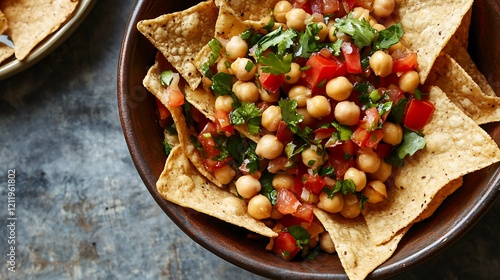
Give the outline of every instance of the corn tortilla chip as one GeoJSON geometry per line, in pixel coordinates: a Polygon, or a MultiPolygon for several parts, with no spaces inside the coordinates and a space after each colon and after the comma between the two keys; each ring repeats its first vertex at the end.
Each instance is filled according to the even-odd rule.
{"type": "Polygon", "coordinates": [[[438,192],[427,206],[427,208],[420,214],[418,218],[413,221],[412,224],[416,223],[428,218],[433,215],[433,214],[447,197],[457,190],[463,183],[463,177],[459,177],[459,178],[452,181],[438,191],[438,192]]]}
{"type": "Polygon", "coordinates": [[[137,25],[138,30],[160,51],[185,79],[192,89],[196,89],[201,81],[201,74],[197,69],[194,63],[198,54],[209,41],[213,38],[218,12],[217,8],[212,1],[206,1],[198,4],[186,10],[160,16],[154,19],[140,21],[137,25]]]}
{"type": "Polygon", "coordinates": [[[447,95],[449,99],[467,115],[473,119],[478,124],[483,124],[493,122],[500,121],[500,97],[484,95],[480,88],[458,63],[446,54],[441,54],[436,60],[432,71],[428,80],[428,84],[440,87],[447,95]]]}
{"type": "Polygon", "coordinates": [[[441,188],[450,182],[466,174],[481,169],[494,163],[500,161],[500,151],[497,145],[487,133],[468,117],[447,98],[444,92],[437,87],[431,87],[429,91],[430,95],[430,101],[435,104],[435,110],[432,118],[423,131],[427,143],[425,148],[406,160],[404,166],[394,172],[393,183],[388,182],[387,199],[381,203],[368,205],[363,212],[366,221],[372,237],[376,244],[381,244],[390,240],[394,235],[417,219],[425,210],[441,188]],[[389,217],[391,222],[387,223],[389,217]]]}
{"type": "Polygon", "coordinates": [[[460,25],[464,16],[471,8],[473,1],[469,0],[424,1],[416,0],[398,0],[394,16],[390,19],[396,22],[401,22],[405,32],[402,40],[407,48],[418,53],[418,70],[421,84],[425,82],[435,60],[460,25]]]}
{"type": "Polygon", "coordinates": [[[274,9],[275,4],[280,0],[266,0],[258,1],[258,4],[252,1],[242,0],[216,0],[215,2],[218,7],[220,7],[225,4],[233,9],[236,14],[243,20],[247,20],[258,21],[265,17],[270,15],[270,11],[274,9]]]}
{"type": "Polygon", "coordinates": [[[14,53],[14,49],[2,43],[0,43],[0,63],[1,63],[12,56],[14,53]]]}
{"type": "Polygon", "coordinates": [[[69,19],[75,10],[78,4],[78,0],[62,0],[58,1],[46,0],[39,0],[35,1],[25,0],[4,0],[0,2],[0,9],[5,15],[9,23],[8,35],[12,38],[15,46],[15,55],[18,60],[22,60],[26,58],[31,51],[44,39],[58,29],[64,23],[69,19]]]}
{"type": "Polygon", "coordinates": [[[472,17],[472,7],[464,16],[460,25],[457,30],[453,35],[453,37],[449,40],[451,41],[455,41],[459,43],[462,48],[467,49],[468,45],[468,42],[470,25],[472,17]]]}
{"type": "Polygon", "coordinates": [[[8,23],[7,19],[4,14],[3,14],[1,10],[0,11],[0,34],[4,34],[4,33],[8,28],[8,23]]]}
{"type": "Polygon", "coordinates": [[[187,207],[249,230],[263,236],[272,237],[277,237],[276,233],[262,222],[254,219],[247,212],[245,202],[229,192],[223,190],[212,184],[193,167],[183,152],[182,148],[178,146],[173,148],[168,158],[163,171],[157,183],[158,190],[163,197],[168,200],[183,207],[187,207]]]}

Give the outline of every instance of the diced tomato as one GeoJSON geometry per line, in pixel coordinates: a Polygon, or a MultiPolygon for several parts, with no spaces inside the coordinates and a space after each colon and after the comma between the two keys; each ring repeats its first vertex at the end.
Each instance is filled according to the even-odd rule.
{"type": "Polygon", "coordinates": [[[286,228],[297,225],[299,225],[303,222],[301,218],[296,217],[291,214],[286,214],[288,215],[284,215],[279,221],[279,223],[280,223],[286,228]]]}
{"type": "Polygon", "coordinates": [[[277,139],[282,143],[288,143],[293,141],[293,139],[294,133],[289,129],[287,125],[284,121],[280,121],[280,123],[279,123],[276,135],[277,139]]]}
{"type": "Polygon", "coordinates": [[[269,161],[267,165],[267,170],[272,173],[277,173],[281,171],[285,171],[290,174],[296,174],[298,169],[297,165],[286,157],[282,156],[276,158],[269,161]]]}
{"type": "Polygon", "coordinates": [[[366,143],[370,135],[370,133],[363,127],[358,127],[353,133],[351,137],[352,141],[357,145],[360,147],[362,147],[366,146],[366,143]]]}
{"type": "Polygon", "coordinates": [[[404,119],[404,125],[408,128],[417,131],[422,130],[427,123],[430,119],[435,108],[431,102],[422,100],[411,99],[408,106],[404,119]]]}
{"type": "Polygon", "coordinates": [[[318,54],[313,54],[306,63],[306,66],[310,66],[310,68],[304,72],[306,76],[305,79],[307,83],[311,88],[313,93],[325,91],[326,82],[329,80],[339,76],[345,76],[347,72],[346,68],[346,64],[336,57],[332,55],[328,58],[318,54]]]}
{"type": "Polygon", "coordinates": [[[406,53],[401,57],[393,60],[393,66],[392,71],[393,73],[410,71],[411,70],[416,69],[418,66],[417,53],[413,52],[409,52],[411,53],[406,53]]]}
{"type": "Polygon", "coordinates": [[[304,187],[308,190],[315,194],[319,194],[325,185],[325,183],[326,183],[324,178],[316,174],[316,175],[305,174],[303,178],[305,179],[304,183],[304,187]]]}
{"type": "Polygon", "coordinates": [[[215,148],[215,141],[213,137],[217,135],[217,129],[215,124],[211,122],[208,122],[198,136],[198,140],[206,154],[207,158],[211,158],[215,157],[220,154],[219,150],[215,148]]]}
{"type": "MultiPolygon", "coordinates": [[[[379,79],[378,83],[379,85],[379,89],[380,87],[384,88],[388,88],[391,85],[397,85],[399,80],[399,78],[396,73],[392,73],[387,76],[383,77],[377,77],[379,79]]],[[[374,75],[369,76],[371,77],[375,77],[374,75]]]]}
{"type": "Polygon", "coordinates": [[[344,41],[341,45],[341,51],[345,61],[347,73],[356,74],[361,73],[362,71],[360,55],[359,48],[354,44],[350,42],[346,41],[344,41]]]}
{"type": "Polygon", "coordinates": [[[263,73],[259,75],[259,81],[263,89],[264,89],[269,92],[274,93],[278,91],[285,80],[284,75],[279,75],[268,73],[263,73]]]}
{"type": "Polygon", "coordinates": [[[321,140],[329,138],[333,135],[332,134],[336,132],[335,128],[331,127],[322,127],[324,128],[319,128],[315,130],[315,140],[321,140]]]}
{"type": "Polygon", "coordinates": [[[383,133],[381,129],[376,129],[371,132],[365,144],[368,148],[369,147],[373,148],[377,146],[382,139],[383,137],[383,133]]]}
{"type": "Polygon", "coordinates": [[[353,155],[343,154],[330,153],[329,156],[327,166],[333,167],[334,169],[335,174],[337,178],[343,178],[345,173],[350,167],[354,167],[355,165],[355,161],[353,155]]]}
{"type": "Polygon", "coordinates": [[[297,198],[292,191],[285,189],[279,189],[278,192],[277,197],[276,206],[279,212],[283,214],[291,214],[295,212],[300,205],[301,204],[297,198]]]}
{"type": "Polygon", "coordinates": [[[216,110],[214,115],[215,119],[216,128],[218,132],[224,132],[222,133],[228,132],[226,133],[233,134],[234,132],[234,127],[231,125],[228,113],[222,110],[216,110]]]}
{"type": "Polygon", "coordinates": [[[373,0],[342,0],[343,5],[345,10],[347,13],[351,11],[356,7],[361,6],[361,7],[369,9],[373,7],[373,0]]]}
{"type": "Polygon", "coordinates": [[[377,128],[379,123],[380,118],[378,112],[377,108],[373,107],[372,107],[365,110],[364,115],[364,116],[360,122],[359,126],[363,128],[369,132],[377,128]]]}
{"type": "Polygon", "coordinates": [[[166,97],[168,106],[172,107],[176,107],[180,106],[184,104],[184,95],[181,91],[170,86],[166,88],[166,97]]]}
{"type": "Polygon", "coordinates": [[[310,0],[311,9],[313,13],[317,13],[325,15],[330,14],[332,14],[340,10],[340,5],[339,0],[310,0]]]}
{"type": "Polygon", "coordinates": [[[166,128],[167,124],[170,119],[171,115],[170,111],[167,109],[165,105],[163,105],[159,99],[155,97],[155,99],[157,107],[159,119],[159,123],[162,128],[166,128]]]}
{"type": "Polygon", "coordinates": [[[380,158],[385,158],[389,157],[392,149],[392,146],[389,144],[385,143],[381,142],[383,143],[378,143],[377,147],[376,147],[375,151],[380,158]]]}
{"type": "Polygon", "coordinates": [[[293,8],[300,8],[307,12],[308,14],[312,14],[313,12],[311,8],[311,7],[310,3],[306,0],[294,0],[292,4],[293,8]]]}
{"type": "Polygon", "coordinates": [[[284,260],[289,261],[290,261],[299,253],[300,249],[301,248],[297,246],[295,238],[289,233],[287,232],[279,232],[278,235],[274,241],[273,252],[274,252],[281,256],[284,260]]]}
{"type": "Polygon", "coordinates": [[[381,90],[381,92],[384,96],[386,94],[389,99],[389,100],[393,102],[393,105],[396,105],[399,101],[405,97],[404,94],[404,92],[398,88],[393,88],[389,89],[385,89],[381,90]]]}
{"type": "Polygon", "coordinates": [[[312,204],[308,203],[303,203],[297,208],[296,212],[292,213],[292,217],[293,216],[299,219],[299,221],[304,222],[309,224],[313,221],[314,215],[313,211],[314,207],[312,204]]]}

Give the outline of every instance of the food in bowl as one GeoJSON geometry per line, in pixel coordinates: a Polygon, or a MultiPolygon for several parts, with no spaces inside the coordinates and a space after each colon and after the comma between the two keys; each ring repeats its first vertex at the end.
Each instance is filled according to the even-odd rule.
{"type": "MultiPolygon", "coordinates": [[[[323,229],[315,225],[323,226],[328,232],[325,238],[333,240],[340,259],[350,278],[363,278],[393,253],[400,239],[412,223],[430,214],[445,197],[460,185],[462,175],[486,166],[498,160],[498,148],[487,134],[449,102],[442,91],[435,87],[428,87],[429,98],[435,108],[429,121],[423,129],[424,138],[427,144],[423,150],[418,152],[393,174],[388,184],[387,199],[372,206],[368,205],[363,211],[363,217],[359,216],[354,219],[348,220],[341,215],[328,213],[312,206],[312,211],[321,222],[306,222],[309,236],[313,230],[319,234],[323,229]],[[469,136],[471,143],[481,143],[483,149],[469,149],[459,141],[467,141],[469,136]],[[440,162],[450,162],[459,157],[462,165],[455,167],[438,166],[440,162]],[[465,133],[463,127],[468,127],[465,133]],[[392,221],[388,226],[387,220],[392,221]],[[422,166],[422,162],[428,163],[422,166]]],[[[195,114],[184,114],[181,106],[184,98],[171,98],[179,94],[163,94],[177,90],[174,86],[163,86],[161,74],[167,69],[164,57],[173,61],[171,62],[190,84],[199,78],[199,83],[208,76],[196,71],[196,58],[189,58],[189,54],[198,54],[195,46],[200,45],[210,60],[214,48],[209,44],[214,34],[225,34],[238,29],[234,26],[246,27],[241,30],[248,30],[245,20],[250,20],[253,14],[241,11],[230,13],[239,7],[234,0],[229,7],[221,1],[218,7],[211,2],[205,2],[183,12],[140,23],[152,29],[143,31],[162,52],[159,56],[157,65],[151,69],[145,84],[169,110],[174,118],[180,142],[179,146],[172,151],[165,167],[165,171],[158,183],[159,190],[168,199],[180,204],[234,223],[247,228],[265,236],[276,236],[276,232],[267,227],[268,219],[256,219],[249,213],[240,209],[248,208],[246,201],[261,196],[241,194],[236,187],[237,195],[233,195],[226,187],[221,188],[216,185],[224,186],[220,177],[206,168],[205,164],[195,164],[203,161],[198,150],[194,147],[186,120],[195,114]],[[210,36],[197,36],[196,39],[209,38],[205,42],[198,40],[193,41],[192,26],[199,14],[203,14],[204,26],[210,27],[210,22],[215,22],[213,31],[209,30],[210,36]],[[191,39],[184,46],[174,37],[164,37],[165,30],[162,26],[166,22],[175,22],[178,26],[172,25],[172,32],[191,39]],[[216,33],[218,23],[223,26],[231,26],[230,30],[216,33]],[[172,40],[170,46],[176,46],[175,54],[170,53],[174,48],[164,44],[165,40],[172,40]],[[250,19],[238,19],[238,15],[248,16],[250,19]],[[222,23],[219,21],[220,15],[224,15],[222,23]],[[209,175],[199,176],[198,171],[209,175]],[[247,223],[259,224],[253,225],[247,223]]],[[[191,105],[196,108],[201,108],[200,112],[209,112],[203,106],[215,108],[217,99],[210,91],[206,91],[196,85],[183,87],[181,82],[182,95],[186,97],[185,105],[191,105]]],[[[302,236],[303,231],[294,225],[281,231],[281,242],[276,242],[280,238],[279,233],[272,247],[280,247],[276,250],[285,258],[289,258],[299,245],[311,245],[310,243],[295,245],[297,240],[290,231],[298,231],[302,236]],[[293,245],[288,247],[276,244],[293,245]]],[[[430,73],[430,64],[424,60],[417,68],[420,80],[430,73]]],[[[247,122],[253,123],[252,118],[246,120],[239,133],[251,140],[256,135],[251,133],[247,122]]],[[[281,107],[278,100],[279,108],[292,108],[296,113],[298,105],[288,95],[288,99],[283,99],[281,107]]],[[[403,24],[405,11],[415,13],[414,6],[405,7],[401,2],[398,10],[403,24]]],[[[196,139],[214,138],[212,133],[199,131],[194,133],[196,139]]],[[[296,191],[300,205],[309,205],[306,196],[302,197],[304,185],[300,192],[296,191]]],[[[440,35],[450,38],[455,32],[453,27],[446,31],[439,30],[440,35]]],[[[326,96],[321,94],[321,88],[306,83],[310,90],[315,90],[315,96],[326,96]]],[[[276,1],[269,1],[268,6],[263,8],[262,15],[273,9],[276,1]]],[[[456,24],[455,28],[461,22],[460,18],[447,21],[447,26],[456,24]]],[[[318,160],[307,160],[304,164],[313,167],[318,160]]],[[[313,170],[305,176],[314,178],[319,172],[315,173],[313,168],[307,168],[313,170]]],[[[247,141],[241,147],[255,146],[252,141],[247,141]]],[[[298,216],[297,207],[294,212],[286,214],[295,218],[298,216]]],[[[206,117],[215,120],[215,109],[212,114],[208,113],[206,117]]],[[[269,21],[258,24],[259,30],[265,27],[269,21]]],[[[437,56],[438,51],[423,58],[432,60],[433,55],[437,56]]],[[[299,208],[301,213],[307,211],[309,206],[299,208]]],[[[163,78],[168,80],[172,73],[167,72],[163,78]]],[[[464,16],[469,7],[461,7],[464,16]]],[[[442,56],[444,60],[452,61],[450,56],[442,56]]],[[[234,91],[232,87],[227,87],[230,95],[234,91]]],[[[332,125],[336,135],[339,129],[332,125]]],[[[312,200],[314,201],[314,194],[319,195],[312,190],[312,200]]],[[[245,67],[253,68],[247,61],[245,67]]],[[[417,45],[421,40],[416,43],[411,40],[410,44],[417,45]]],[[[324,132],[331,132],[327,126],[324,132]]],[[[241,36],[239,31],[233,36],[241,36]]],[[[311,110],[315,115],[319,110],[311,110]]],[[[335,180],[335,185],[339,178],[329,178],[335,180]]],[[[295,129],[299,135],[302,130],[295,129]]],[[[438,42],[444,47],[445,42],[438,42]]],[[[265,133],[261,138],[272,133],[265,133]]],[[[245,177],[251,180],[256,177],[245,177]]],[[[452,62],[448,65],[457,66],[452,62]]],[[[360,148],[364,145],[355,144],[360,148]]],[[[246,2],[241,2],[244,8],[246,2]]],[[[345,60],[344,54],[341,60],[345,60]]],[[[255,152],[258,157],[262,157],[255,152]]],[[[302,70],[307,71],[311,68],[302,70]]]]}

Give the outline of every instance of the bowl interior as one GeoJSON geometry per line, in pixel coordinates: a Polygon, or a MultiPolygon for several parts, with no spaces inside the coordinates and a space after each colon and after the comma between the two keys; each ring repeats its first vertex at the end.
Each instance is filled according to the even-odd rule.
{"type": "MultiPolygon", "coordinates": [[[[139,20],[153,18],[165,13],[181,10],[193,5],[199,1],[165,1],[139,0],[131,15],[124,35],[118,70],[118,101],[120,116],[125,137],[134,163],[149,192],[164,211],[183,231],[199,244],[220,257],[234,264],[258,274],[271,278],[302,278],[333,279],[346,278],[337,255],[320,254],[316,259],[299,262],[286,262],[265,250],[266,243],[246,238],[246,231],[211,217],[172,204],[164,200],[156,190],[155,183],[163,168],[165,160],[162,129],[158,125],[154,99],[142,85],[142,80],[154,60],[156,49],[136,30],[136,25],[139,20]]],[[[432,217],[413,226],[400,243],[394,255],[370,274],[369,278],[385,277],[402,272],[419,264],[432,255],[438,253],[462,236],[489,208],[499,192],[497,186],[500,179],[499,164],[465,176],[463,186],[444,202],[432,217]]],[[[500,48],[500,4],[494,0],[479,0],[474,3],[469,43],[471,55],[496,92],[500,89],[500,82],[495,78],[500,76],[500,53],[494,51],[500,48]]],[[[493,137],[496,141],[500,142],[500,126],[492,124],[483,126],[493,137]]]]}

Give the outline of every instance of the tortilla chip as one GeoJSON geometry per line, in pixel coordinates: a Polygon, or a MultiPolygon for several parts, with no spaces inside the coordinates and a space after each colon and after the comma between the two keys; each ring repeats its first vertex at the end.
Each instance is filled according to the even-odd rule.
{"type": "Polygon", "coordinates": [[[424,84],[435,60],[450,39],[459,27],[465,14],[470,10],[473,0],[457,0],[435,1],[405,0],[398,0],[394,16],[390,19],[395,22],[401,22],[405,32],[402,41],[406,47],[418,53],[418,66],[417,70],[420,76],[420,82],[424,84]]]}
{"type": "Polygon", "coordinates": [[[14,44],[15,55],[18,60],[22,60],[26,58],[31,51],[43,40],[55,31],[71,17],[78,4],[78,0],[62,0],[58,1],[46,0],[39,0],[35,1],[25,0],[5,0],[0,2],[0,10],[2,10],[9,23],[8,35],[11,37],[14,44]]]}
{"type": "Polygon", "coordinates": [[[408,227],[394,236],[386,243],[381,245],[376,245],[369,231],[366,223],[361,216],[354,219],[346,219],[337,214],[330,214],[320,209],[314,208],[314,214],[323,225],[325,229],[330,235],[334,244],[342,265],[347,275],[350,280],[363,279],[381,264],[391,257],[395,251],[398,244],[406,232],[408,227]]]}
{"type": "Polygon", "coordinates": [[[215,109],[215,96],[210,92],[205,91],[201,88],[194,89],[194,90],[187,86],[184,89],[185,99],[199,111],[212,121],[214,121],[215,109]]]}
{"type": "Polygon", "coordinates": [[[460,46],[466,50],[468,46],[468,42],[470,25],[472,17],[472,7],[464,16],[460,25],[457,30],[453,35],[453,37],[449,40],[459,42],[460,46]]]}
{"type": "Polygon", "coordinates": [[[160,51],[177,70],[189,84],[192,89],[196,89],[200,83],[202,78],[201,74],[197,69],[194,63],[198,54],[203,48],[213,37],[215,30],[215,25],[219,11],[212,1],[206,1],[198,4],[186,10],[160,16],[154,19],[140,21],[137,25],[138,30],[160,51]]]}
{"type": "Polygon", "coordinates": [[[1,63],[12,56],[14,53],[14,49],[2,43],[0,43],[0,63],[1,63]]]}
{"type": "Polygon", "coordinates": [[[273,10],[275,5],[280,0],[260,0],[257,5],[254,1],[240,0],[216,0],[215,4],[219,7],[223,6],[224,4],[232,8],[237,15],[243,20],[247,20],[258,21],[265,17],[270,15],[270,11],[273,10]]]}
{"type": "Polygon", "coordinates": [[[483,93],[488,96],[497,96],[495,92],[491,86],[488,82],[486,78],[479,70],[471,58],[467,50],[456,38],[452,38],[443,50],[446,53],[452,57],[469,75],[478,85],[481,89],[483,93]]]}
{"type": "Polygon", "coordinates": [[[202,213],[215,217],[224,221],[247,229],[263,236],[272,237],[276,237],[278,234],[264,224],[264,223],[253,218],[247,213],[246,204],[243,200],[228,192],[221,189],[207,181],[192,165],[184,154],[182,148],[178,146],[173,148],[168,158],[163,171],[157,183],[158,190],[165,199],[181,206],[190,208],[202,213]]]}
{"type": "Polygon", "coordinates": [[[417,219],[427,208],[440,189],[450,182],[466,174],[481,169],[494,163],[500,161],[500,150],[491,137],[472,120],[468,117],[447,98],[444,92],[437,87],[431,87],[429,91],[430,95],[430,101],[434,103],[435,109],[432,119],[426,126],[423,131],[427,142],[426,147],[406,160],[404,166],[395,171],[393,179],[387,182],[387,200],[377,204],[367,204],[363,213],[372,237],[376,244],[381,244],[390,240],[394,235],[417,219]]]}
{"type": "Polygon", "coordinates": [[[439,207],[446,198],[457,190],[463,183],[463,177],[459,177],[459,178],[452,181],[438,191],[438,192],[427,206],[427,208],[411,223],[413,224],[421,221],[428,218],[433,215],[433,214],[439,207]]]}
{"type": "Polygon", "coordinates": [[[1,10],[0,11],[0,34],[4,34],[4,33],[8,28],[8,23],[7,19],[4,14],[3,14],[1,10]]]}
{"type": "Polygon", "coordinates": [[[441,54],[436,60],[432,71],[428,80],[429,85],[434,85],[440,87],[447,95],[449,99],[467,115],[473,119],[478,124],[483,124],[493,122],[500,121],[500,97],[484,95],[480,88],[458,63],[446,54],[441,54]]]}

